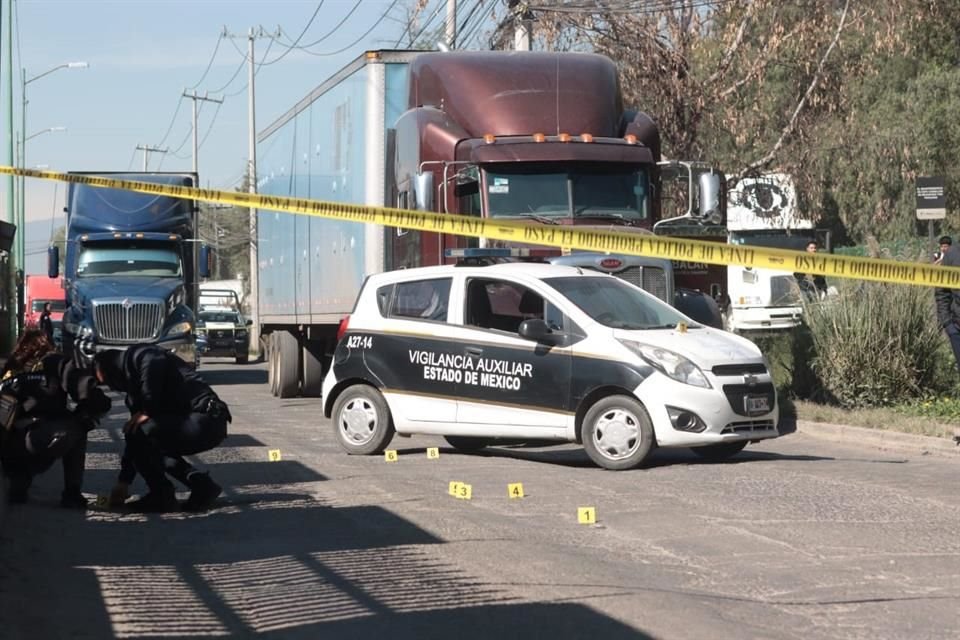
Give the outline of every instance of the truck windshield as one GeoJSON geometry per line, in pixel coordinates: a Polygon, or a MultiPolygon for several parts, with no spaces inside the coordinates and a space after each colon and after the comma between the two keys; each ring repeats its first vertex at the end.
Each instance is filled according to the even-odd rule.
{"type": "Polygon", "coordinates": [[[615,165],[574,166],[551,164],[492,165],[485,170],[485,194],[490,217],[579,217],[622,219],[631,223],[649,218],[649,188],[648,175],[642,167],[615,165]]]}
{"type": "Polygon", "coordinates": [[[32,301],[31,310],[34,312],[42,312],[45,303],[50,303],[52,312],[63,312],[65,309],[65,300],[38,300],[40,299],[32,301]]]}
{"type": "Polygon", "coordinates": [[[108,276],[128,277],[130,276],[181,277],[180,257],[174,248],[155,244],[148,245],[138,244],[120,246],[90,244],[81,249],[77,271],[78,277],[108,276]]]}
{"type": "Polygon", "coordinates": [[[665,303],[635,287],[615,277],[573,277],[548,278],[543,281],[556,290],[593,319],[607,327],[631,330],[673,329],[681,322],[686,322],[690,328],[699,328],[700,326],[665,303]]]}
{"type": "Polygon", "coordinates": [[[784,230],[782,231],[744,232],[731,232],[729,238],[729,244],[735,244],[786,249],[801,251],[805,250],[807,244],[814,236],[812,229],[808,234],[803,231],[793,231],[789,234],[784,230]]]}

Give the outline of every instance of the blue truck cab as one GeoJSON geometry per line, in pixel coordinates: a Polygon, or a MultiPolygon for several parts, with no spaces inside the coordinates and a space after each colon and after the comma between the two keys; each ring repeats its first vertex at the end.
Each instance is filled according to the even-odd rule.
{"type": "MultiPolygon", "coordinates": [[[[197,214],[195,202],[185,199],[70,183],[67,196],[64,273],[66,304],[62,327],[64,353],[72,353],[75,340],[82,339],[89,349],[84,355],[107,349],[124,349],[133,344],[154,343],[169,349],[195,367],[198,360],[195,337],[198,269],[197,214]]],[[[189,173],[83,173],[117,179],[192,187],[197,184],[197,175],[189,173]]],[[[57,277],[59,270],[59,248],[53,245],[49,252],[48,276],[57,277]]]]}

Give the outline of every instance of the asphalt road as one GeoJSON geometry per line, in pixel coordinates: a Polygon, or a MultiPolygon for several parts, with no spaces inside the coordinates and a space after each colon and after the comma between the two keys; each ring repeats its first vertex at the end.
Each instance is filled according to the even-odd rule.
{"type": "MultiPolygon", "coordinates": [[[[855,639],[960,637],[960,482],[957,459],[839,444],[800,433],[749,448],[728,463],[706,464],[685,451],[658,451],[644,470],[611,473],[593,467],[580,449],[571,446],[498,448],[481,455],[460,455],[435,438],[394,439],[399,459],[346,456],[335,444],[317,399],[271,399],[263,365],[204,364],[205,375],[230,404],[236,421],[223,447],[198,457],[227,489],[219,507],[205,514],[137,515],[91,508],[86,514],[57,508],[61,477],[56,467],[38,480],[31,504],[9,509],[0,536],[0,638],[193,638],[203,636],[294,638],[752,638],[855,639]],[[472,485],[471,501],[447,495],[450,480],[472,485]],[[578,524],[578,507],[595,507],[597,524],[578,524]],[[509,499],[507,484],[522,482],[525,498],[509,499]],[[439,459],[428,459],[425,449],[440,446],[439,459]],[[280,461],[270,461],[270,450],[280,450],[280,461]]],[[[113,420],[91,435],[86,491],[105,495],[115,478],[123,404],[117,403],[113,420]]]]}

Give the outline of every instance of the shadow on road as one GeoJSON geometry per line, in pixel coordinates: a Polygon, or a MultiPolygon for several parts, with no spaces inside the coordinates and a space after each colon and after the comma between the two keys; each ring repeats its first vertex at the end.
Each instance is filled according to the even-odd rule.
{"type": "Polygon", "coordinates": [[[259,494],[260,499],[243,504],[244,495],[207,514],[140,515],[101,511],[70,513],[44,506],[27,506],[12,512],[7,531],[30,530],[31,536],[10,536],[0,548],[0,558],[7,567],[16,556],[29,563],[30,571],[0,573],[0,614],[6,639],[63,637],[192,638],[203,636],[290,638],[346,637],[439,638],[543,637],[646,638],[645,634],[578,603],[527,602],[521,591],[497,586],[442,558],[437,549],[444,541],[406,520],[378,506],[330,507],[302,493],[259,494]],[[58,615],[26,615],[31,603],[58,602],[58,615]]]}
{"type": "Polygon", "coordinates": [[[237,367],[214,369],[205,369],[201,368],[199,372],[202,378],[209,384],[214,387],[224,385],[259,385],[266,384],[268,379],[268,374],[266,370],[260,367],[249,366],[241,367],[237,367]]]}

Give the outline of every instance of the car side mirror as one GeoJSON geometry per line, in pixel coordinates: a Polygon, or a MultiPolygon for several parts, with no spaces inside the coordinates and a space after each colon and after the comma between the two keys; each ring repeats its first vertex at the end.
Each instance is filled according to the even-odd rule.
{"type": "Polygon", "coordinates": [[[252,319],[248,319],[245,321],[245,325],[248,326],[248,327],[253,325],[253,321],[252,319]]]}
{"type": "Polygon", "coordinates": [[[198,266],[199,276],[202,278],[210,278],[210,266],[211,256],[210,245],[202,244],[199,251],[198,266]]]}
{"type": "Polygon", "coordinates": [[[549,344],[555,344],[562,340],[563,335],[559,333],[555,333],[547,324],[544,320],[537,318],[522,321],[519,327],[518,332],[521,337],[530,340],[540,343],[549,344]]]}

